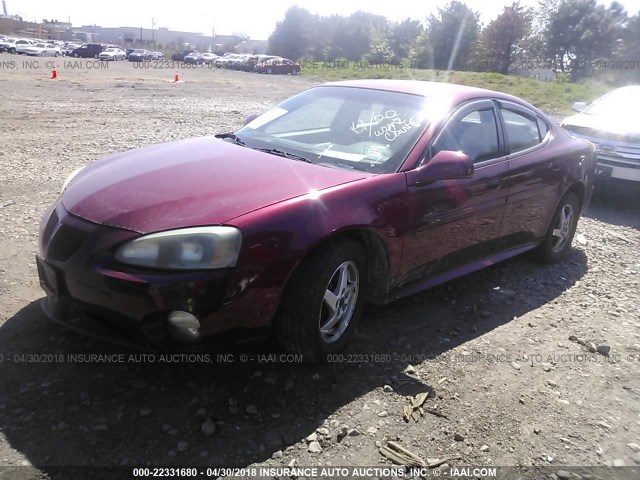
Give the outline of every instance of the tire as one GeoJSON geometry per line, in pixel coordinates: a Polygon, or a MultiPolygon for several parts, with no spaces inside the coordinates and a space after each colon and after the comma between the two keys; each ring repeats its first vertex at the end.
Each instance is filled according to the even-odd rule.
{"type": "Polygon", "coordinates": [[[327,361],[327,355],[336,353],[344,349],[355,332],[365,301],[367,290],[366,256],[361,246],[353,240],[347,240],[336,244],[332,242],[313,253],[300,267],[291,279],[283,298],[280,310],[275,323],[275,336],[281,347],[289,353],[302,354],[305,361],[316,363],[327,361]],[[336,320],[333,326],[329,324],[332,319],[336,320]],[[327,302],[333,302],[333,307],[327,302]]]}
{"type": "Polygon", "coordinates": [[[543,263],[554,263],[562,259],[568,252],[574,236],[579,218],[581,204],[576,194],[570,191],[561,199],[555,212],[546,235],[543,241],[533,252],[533,256],[536,261],[543,263]]]}
{"type": "Polygon", "coordinates": [[[271,68],[268,68],[266,71],[267,74],[271,75],[273,72],[271,68]]]}
{"type": "Polygon", "coordinates": [[[10,54],[16,54],[16,49],[14,48],[10,48],[9,51],[10,54]]]}

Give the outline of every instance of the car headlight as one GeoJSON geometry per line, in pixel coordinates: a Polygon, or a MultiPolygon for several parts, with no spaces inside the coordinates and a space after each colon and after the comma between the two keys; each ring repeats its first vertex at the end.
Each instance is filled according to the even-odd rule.
{"type": "Polygon", "coordinates": [[[64,192],[67,187],[74,178],[84,167],[80,167],[72,171],[63,183],[61,191],[64,192]]]}
{"type": "Polygon", "coordinates": [[[235,266],[239,253],[242,239],[241,232],[236,228],[228,226],[212,226],[208,227],[195,227],[168,231],[146,235],[135,239],[125,244],[117,250],[115,257],[119,262],[130,265],[161,269],[172,269],[181,270],[226,268],[235,266]]]}

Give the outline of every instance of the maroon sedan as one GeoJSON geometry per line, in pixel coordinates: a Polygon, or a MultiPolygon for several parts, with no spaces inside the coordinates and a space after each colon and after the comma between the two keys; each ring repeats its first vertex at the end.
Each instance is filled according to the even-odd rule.
{"type": "Polygon", "coordinates": [[[501,93],[449,84],[384,80],[340,82],[311,88],[248,122],[239,132],[156,145],[116,155],[94,163],[69,176],[60,198],[43,216],[37,262],[42,287],[48,293],[42,307],[50,317],[77,328],[121,340],[126,337],[155,347],[199,349],[224,334],[248,335],[271,330],[283,348],[316,361],[343,348],[353,334],[365,302],[387,303],[528,251],[547,262],[560,259],[570,246],[578,220],[592,193],[595,164],[594,145],[568,135],[538,109],[517,98],[501,93]]]}

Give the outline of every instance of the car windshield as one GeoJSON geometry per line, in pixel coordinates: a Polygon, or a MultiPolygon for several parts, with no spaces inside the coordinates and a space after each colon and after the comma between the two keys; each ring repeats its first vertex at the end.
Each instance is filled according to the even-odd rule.
{"type": "Polygon", "coordinates": [[[40,48],[46,48],[47,46],[48,45],[41,43],[39,43],[35,45],[35,47],[40,48]]]}
{"type": "Polygon", "coordinates": [[[114,48],[109,48],[105,50],[105,53],[111,52],[115,52],[118,51],[114,48]]]}
{"type": "Polygon", "coordinates": [[[140,54],[145,53],[145,50],[144,50],[136,49],[138,50],[134,50],[133,53],[138,53],[140,54]]]}
{"type": "Polygon", "coordinates": [[[313,88],[291,98],[256,118],[235,134],[247,147],[274,150],[302,157],[312,163],[325,166],[366,171],[373,173],[389,173],[397,171],[428,124],[425,97],[401,93],[361,88],[330,86],[313,88]]]}
{"type": "Polygon", "coordinates": [[[612,116],[619,116],[621,112],[640,111],[640,87],[636,88],[623,88],[615,90],[597,100],[585,110],[585,113],[593,115],[612,116]]]}

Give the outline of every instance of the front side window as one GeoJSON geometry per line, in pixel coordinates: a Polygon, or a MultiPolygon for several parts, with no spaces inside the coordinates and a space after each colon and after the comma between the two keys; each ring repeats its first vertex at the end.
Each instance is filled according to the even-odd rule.
{"type": "Polygon", "coordinates": [[[395,92],[349,87],[324,86],[311,89],[286,101],[257,118],[236,133],[251,148],[274,148],[303,157],[313,163],[331,167],[360,170],[376,173],[396,172],[428,124],[428,107],[425,97],[395,92]]]}
{"type": "Polygon", "coordinates": [[[496,117],[493,108],[488,108],[472,111],[446,128],[438,137],[431,150],[431,156],[442,150],[461,151],[470,157],[476,163],[496,158],[500,155],[499,152],[498,135],[496,117]]]}

